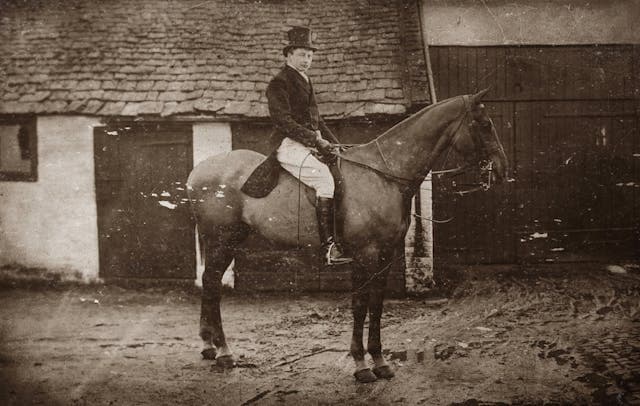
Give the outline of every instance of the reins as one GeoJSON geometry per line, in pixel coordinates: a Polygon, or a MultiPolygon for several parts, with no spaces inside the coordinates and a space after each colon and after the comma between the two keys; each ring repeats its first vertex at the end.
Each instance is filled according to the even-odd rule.
{"type": "MultiPolygon", "coordinates": [[[[340,159],[354,164],[358,166],[366,168],[392,181],[400,184],[403,186],[408,186],[414,183],[417,179],[408,178],[400,176],[387,172],[381,170],[366,163],[352,159],[340,153],[333,153],[340,159]]],[[[346,146],[343,144],[336,144],[341,147],[346,146]]],[[[352,143],[350,146],[354,146],[352,143]]]]}

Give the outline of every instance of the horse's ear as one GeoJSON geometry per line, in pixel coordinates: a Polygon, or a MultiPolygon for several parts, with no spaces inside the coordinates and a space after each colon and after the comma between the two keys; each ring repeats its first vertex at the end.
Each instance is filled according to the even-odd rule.
{"type": "Polygon", "coordinates": [[[489,87],[487,88],[482,90],[472,96],[474,104],[476,104],[480,102],[485,95],[489,92],[491,88],[489,87]]]}

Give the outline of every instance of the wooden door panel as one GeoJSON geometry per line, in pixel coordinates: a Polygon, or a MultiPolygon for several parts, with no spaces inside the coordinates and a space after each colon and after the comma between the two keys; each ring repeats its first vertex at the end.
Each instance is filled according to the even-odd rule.
{"type": "Polygon", "coordinates": [[[195,278],[195,245],[191,218],[183,185],[192,166],[192,158],[190,125],[168,126],[146,124],[129,126],[127,131],[120,129],[96,129],[96,189],[98,204],[98,215],[101,276],[106,277],[151,278],[195,278]]]}
{"type": "Polygon", "coordinates": [[[633,155],[638,146],[636,113],[623,102],[601,101],[573,102],[519,102],[516,107],[517,134],[522,137],[518,159],[518,177],[517,198],[520,206],[518,256],[520,260],[546,261],[626,257],[634,255],[639,222],[638,195],[638,173],[633,155]]]}
{"type": "Polygon", "coordinates": [[[141,245],[146,248],[138,254],[141,262],[149,264],[146,271],[155,277],[161,265],[163,269],[162,276],[175,278],[186,272],[190,273],[192,264],[184,256],[190,256],[193,252],[194,238],[189,238],[193,233],[193,224],[190,215],[184,183],[186,181],[185,170],[181,162],[189,162],[187,155],[191,152],[186,143],[145,143],[136,147],[137,158],[134,172],[136,181],[130,195],[135,196],[132,205],[137,213],[143,213],[147,215],[138,217],[136,224],[136,232],[141,245]],[[162,171],[158,171],[155,161],[163,163],[166,168],[162,171]],[[173,209],[159,203],[164,202],[173,209]]]}
{"type": "Polygon", "coordinates": [[[619,98],[630,99],[637,95],[636,83],[638,76],[634,69],[637,64],[638,48],[631,45],[608,45],[590,46],[576,45],[574,46],[489,46],[485,47],[463,46],[431,46],[430,51],[434,75],[436,92],[440,100],[457,95],[471,93],[490,86],[492,90],[488,95],[491,100],[598,100],[619,98]]]}
{"type": "MultiPolygon", "coordinates": [[[[525,261],[584,260],[633,256],[638,259],[640,177],[638,105],[638,62],[640,47],[629,45],[603,45],[593,46],[512,46],[467,47],[435,46],[430,48],[437,96],[442,99],[492,86],[486,100],[512,105],[515,116],[512,120],[510,157],[516,182],[505,186],[506,201],[501,205],[482,194],[465,199],[446,195],[440,190],[443,185],[434,180],[434,211],[436,220],[454,218],[449,224],[434,224],[435,260],[468,262],[503,262],[510,258],[525,261]],[[511,243],[500,239],[504,236],[512,236],[511,243]],[[498,246],[513,247],[509,256],[509,248],[501,250],[498,246]],[[510,215],[504,215],[506,207],[511,209],[510,215]],[[501,213],[499,218],[489,213],[501,213]]],[[[471,182],[470,178],[460,177],[458,183],[471,182]]]]}

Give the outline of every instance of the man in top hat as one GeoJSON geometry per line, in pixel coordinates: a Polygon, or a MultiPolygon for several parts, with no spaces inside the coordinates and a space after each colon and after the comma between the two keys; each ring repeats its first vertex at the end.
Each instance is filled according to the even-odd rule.
{"type": "Polygon", "coordinates": [[[306,73],[310,67],[315,49],[312,44],[310,28],[294,27],[287,32],[289,43],[283,50],[286,61],[285,67],[269,82],[266,94],[268,99],[269,112],[276,129],[276,135],[282,139],[277,150],[277,159],[282,167],[305,184],[313,188],[316,193],[316,209],[319,233],[323,252],[323,260],[326,265],[335,265],[348,263],[353,260],[344,256],[338,243],[342,236],[337,236],[335,230],[342,230],[341,223],[335,227],[334,195],[335,187],[333,177],[328,167],[323,161],[330,161],[339,141],[332,133],[319,115],[312,84],[306,73]]]}

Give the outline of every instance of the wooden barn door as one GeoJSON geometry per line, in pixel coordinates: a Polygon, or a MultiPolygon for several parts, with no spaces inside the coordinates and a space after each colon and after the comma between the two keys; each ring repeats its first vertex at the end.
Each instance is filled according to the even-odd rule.
{"type": "Polygon", "coordinates": [[[518,241],[518,257],[524,261],[595,260],[637,256],[640,252],[638,231],[640,227],[640,160],[634,155],[640,148],[637,113],[633,102],[623,101],[560,101],[556,102],[521,102],[516,104],[516,132],[521,135],[517,153],[518,187],[516,193],[519,204],[517,227],[518,241]]]}
{"type": "Polygon", "coordinates": [[[434,218],[448,222],[434,224],[434,253],[437,266],[450,263],[493,263],[575,261],[640,257],[640,154],[639,92],[640,86],[640,46],[605,45],[601,46],[445,47],[430,47],[436,88],[440,99],[473,92],[491,86],[485,101],[493,117],[514,171],[515,182],[486,192],[460,196],[447,193],[452,181],[461,184],[475,182],[469,175],[446,180],[434,177],[434,218]]]}
{"type": "Polygon", "coordinates": [[[195,279],[195,253],[194,230],[186,197],[184,184],[192,167],[191,125],[187,124],[135,124],[95,128],[96,189],[98,213],[100,276],[106,278],[162,278],[195,279]]]}

